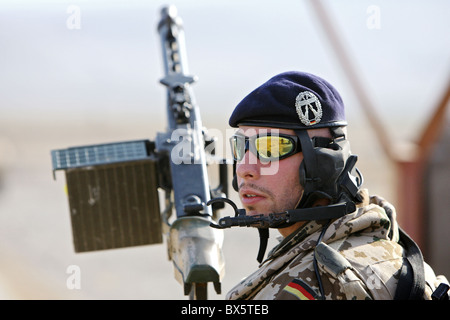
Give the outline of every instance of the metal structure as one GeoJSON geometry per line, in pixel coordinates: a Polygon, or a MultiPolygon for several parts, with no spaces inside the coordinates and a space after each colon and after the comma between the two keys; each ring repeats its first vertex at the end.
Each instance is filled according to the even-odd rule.
{"type": "Polygon", "coordinates": [[[320,0],[311,0],[310,3],[341,65],[343,71],[347,77],[366,116],[376,135],[387,158],[395,164],[398,180],[397,190],[398,200],[398,221],[407,233],[411,235],[421,248],[426,249],[425,228],[426,218],[424,204],[424,197],[425,193],[424,186],[425,177],[424,175],[425,167],[430,157],[433,147],[442,131],[445,121],[445,114],[450,98],[450,82],[448,83],[443,95],[415,147],[415,151],[405,156],[396,152],[396,145],[388,137],[380,119],[375,111],[375,107],[368,95],[347,51],[340,38],[332,19],[320,0]]]}

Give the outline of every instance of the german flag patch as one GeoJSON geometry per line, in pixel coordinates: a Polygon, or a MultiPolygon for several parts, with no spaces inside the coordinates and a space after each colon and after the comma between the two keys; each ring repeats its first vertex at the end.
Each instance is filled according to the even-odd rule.
{"type": "Polygon", "coordinates": [[[299,279],[295,279],[287,285],[283,290],[293,295],[299,299],[302,300],[315,300],[317,299],[317,295],[315,291],[308,285],[303,281],[299,279]]]}

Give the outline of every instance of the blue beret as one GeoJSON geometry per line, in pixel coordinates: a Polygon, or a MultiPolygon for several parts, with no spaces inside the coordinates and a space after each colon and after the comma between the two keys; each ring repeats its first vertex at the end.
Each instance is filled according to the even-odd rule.
{"type": "Polygon", "coordinates": [[[312,74],[292,71],[279,74],[267,81],[244,98],[236,107],[229,120],[229,125],[236,128],[240,125],[270,127],[293,129],[309,129],[348,125],[345,119],[344,104],[337,90],[325,80],[312,74]]]}

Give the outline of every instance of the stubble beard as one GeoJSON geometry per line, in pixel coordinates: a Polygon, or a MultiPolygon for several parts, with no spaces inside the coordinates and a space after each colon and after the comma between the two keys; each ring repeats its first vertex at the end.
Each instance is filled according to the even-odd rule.
{"type": "Polygon", "coordinates": [[[266,199],[272,203],[267,207],[258,209],[258,206],[249,205],[245,208],[248,215],[252,215],[263,214],[266,216],[272,213],[280,213],[284,212],[288,210],[295,209],[299,201],[300,195],[301,197],[301,191],[295,192],[300,194],[299,196],[294,198],[292,194],[284,194],[280,197],[277,198],[271,191],[265,188],[257,186],[253,184],[249,183],[242,183],[239,188],[239,189],[244,186],[251,188],[255,190],[263,192],[266,196],[266,199]]]}

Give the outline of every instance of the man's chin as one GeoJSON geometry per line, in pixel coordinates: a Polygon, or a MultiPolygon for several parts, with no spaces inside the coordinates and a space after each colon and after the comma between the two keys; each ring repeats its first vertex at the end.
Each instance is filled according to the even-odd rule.
{"type": "Polygon", "coordinates": [[[247,207],[246,210],[246,215],[249,216],[254,216],[264,214],[262,215],[267,216],[270,214],[261,210],[256,209],[258,208],[251,207],[247,207]]]}
{"type": "Polygon", "coordinates": [[[246,215],[251,216],[257,215],[258,214],[258,210],[257,212],[256,208],[252,207],[247,207],[249,206],[245,207],[244,207],[246,211],[246,215]]]}

